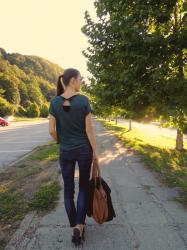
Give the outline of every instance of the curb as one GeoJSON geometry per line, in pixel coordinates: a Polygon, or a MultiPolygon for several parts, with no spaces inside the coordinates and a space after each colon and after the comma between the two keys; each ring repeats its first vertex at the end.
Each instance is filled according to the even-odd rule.
{"type": "MultiPolygon", "coordinates": [[[[34,148],[29,152],[25,154],[18,159],[4,166],[5,167],[1,169],[0,172],[1,174],[4,170],[5,172],[8,168],[13,166],[21,161],[32,154],[38,150],[38,146],[34,148]]],[[[39,145],[42,146],[49,145],[47,144],[41,144],[43,145],[39,145]]]]}
{"type": "MultiPolygon", "coordinates": [[[[41,221],[37,220],[37,210],[33,210],[33,211],[28,212],[22,220],[19,226],[12,236],[8,243],[6,245],[4,249],[5,250],[21,250],[26,249],[25,247],[28,243],[30,240],[31,239],[27,236],[31,233],[32,234],[38,227],[41,221]],[[36,215],[36,220],[35,218],[36,215]]],[[[62,180],[61,175],[62,174],[57,174],[57,178],[56,179],[59,183],[62,190],[63,186],[61,180],[62,180]]],[[[57,204],[59,201],[58,199],[57,204]]]]}
{"type": "Polygon", "coordinates": [[[30,225],[33,220],[34,216],[36,215],[37,211],[32,211],[28,213],[21,222],[20,226],[19,227],[16,231],[11,238],[11,239],[7,244],[5,248],[5,250],[14,250],[19,249],[16,247],[19,247],[19,243],[21,243],[24,237],[24,236],[30,225]]]}

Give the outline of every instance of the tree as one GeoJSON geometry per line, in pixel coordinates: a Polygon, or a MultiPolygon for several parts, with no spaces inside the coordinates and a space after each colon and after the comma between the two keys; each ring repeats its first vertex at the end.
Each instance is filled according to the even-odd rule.
{"type": "Polygon", "coordinates": [[[183,148],[182,137],[185,125],[185,115],[187,111],[187,80],[184,74],[184,65],[186,64],[187,56],[186,50],[187,48],[187,3],[183,0],[146,1],[142,0],[136,1],[124,0],[120,1],[114,0],[98,0],[93,2],[96,8],[98,18],[98,22],[93,23],[89,14],[86,10],[85,15],[86,24],[82,27],[82,31],[89,39],[91,47],[87,47],[87,51],[83,51],[84,56],[88,59],[88,69],[93,75],[93,80],[94,83],[93,92],[97,95],[100,90],[98,97],[103,99],[106,105],[114,105],[124,108],[134,114],[134,118],[144,118],[147,110],[154,109],[153,118],[161,116],[167,119],[170,117],[176,117],[181,120],[175,124],[178,130],[176,144],[176,149],[180,150],[183,148]]]}
{"type": "Polygon", "coordinates": [[[7,53],[4,49],[0,48],[0,96],[16,106],[21,112],[20,113],[24,114],[24,108],[27,108],[29,99],[32,103],[36,102],[41,110],[42,106],[54,96],[56,95],[56,84],[59,73],[60,75],[64,70],[58,65],[51,62],[40,57],[34,56],[30,56],[22,55],[18,53],[7,53]]]}
{"type": "Polygon", "coordinates": [[[8,101],[5,101],[7,100],[1,97],[0,98],[0,116],[4,117],[4,116],[8,115],[12,115],[16,110],[15,106],[10,104],[8,101]]]}
{"type": "Polygon", "coordinates": [[[20,95],[18,89],[18,79],[13,76],[11,76],[0,73],[0,86],[4,91],[4,95],[8,102],[12,103],[13,104],[19,104],[20,100],[20,95]]]}
{"type": "Polygon", "coordinates": [[[49,105],[46,103],[44,103],[41,108],[40,111],[40,116],[43,117],[47,117],[49,113],[48,111],[49,109],[49,105]]]}
{"type": "Polygon", "coordinates": [[[40,110],[37,104],[38,103],[33,102],[35,103],[30,103],[32,104],[28,107],[27,112],[27,116],[32,117],[39,117],[40,115],[40,110]]]}
{"type": "Polygon", "coordinates": [[[25,106],[26,101],[29,99],[28,91],[27,86],[24,82],[20,82],[18,86],[19,91],[21,100],[20,101],[20,105],[25,106]]]}
{"type": "Polygon", "coordinates": [[[29,81],[29,83],[27,85],[28,93],[30,101],[34,103],[34,102],[37,103],[38,106],[42,106],[42,105],[45,101],[44,97],[40,90],[38,83],[33,77],[31,81],[29,81]]]}
{"type": "Polygon", "coordinates": [[[0,97],[4,97],[4,93],[6,91],[2,88],[0,88],[0,97]]]}

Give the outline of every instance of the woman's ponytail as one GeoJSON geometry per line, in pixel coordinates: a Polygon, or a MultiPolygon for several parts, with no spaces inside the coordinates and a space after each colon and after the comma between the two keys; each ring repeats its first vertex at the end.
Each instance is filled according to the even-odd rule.
{"type": "Polygon", "coordinates": [[[58,77],[57,86],[57,96],[62,95],[60,94],[64,93],[64,86],[63,88],[64,84],[62,83],[63,79],[63,74],[58,77]]]}
{"type": "Polygon", "coordinates": [[[68,86],[70,81],[72,77],[77,78],[78,75],[80,75],[80,73],[77,69],[71,68],[67,68],[69,69],[64,70],[63,74],[58,77],[57,86],[57,96],[61,95],[65,90],[67,86],[68,86]]]}

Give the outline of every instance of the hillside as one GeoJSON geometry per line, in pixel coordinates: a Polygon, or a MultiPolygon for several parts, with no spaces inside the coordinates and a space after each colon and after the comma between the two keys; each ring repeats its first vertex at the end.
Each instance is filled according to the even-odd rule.
{"type": "Polygon", "coordinates": [[[9,114],[14,114],[30,116],[34,110],[35,116],[39,116],[43,113],[47,114],[46,111],[47,111],[48,103],[52,97],[56,94],[56,84],[58,76],[63,72],[63,68],[58,65],[38,56],[30,55],[24,55],[17,53],[8,53],[2,48],[0,48],[0,117],[9,114]]]}

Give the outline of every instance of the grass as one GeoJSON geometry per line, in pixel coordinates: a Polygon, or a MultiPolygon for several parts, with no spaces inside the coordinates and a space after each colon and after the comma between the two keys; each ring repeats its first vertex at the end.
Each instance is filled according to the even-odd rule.
{"type": "Polygon", "coordinates": [[[50,209],[54,207],[58,198],[59,192],[61,188],[60,183],[58,183],[58,177],[61,173],[59,170],[58,165],[56,161],[57,159],[58,146],[53,140],[47,144],[36,148],[33,153],[12,167],[6,168],[8,169],[0,174],[0,236],[0,245],[5,246],[12,234],[14,230],[18,225],[27,213],[32,210],[42,211],[50,209]]]}
{"type": "Polygon", "coordinates": [[[45,145],[47,146],[43,145],[45,146],[39,146],[37,147],[38,149],[36,153],[30,156],[31,161],[32,160],[43,161],[43,160],[48,161],[56,161],[58,159],[58,155],[57,144],[53,142],[53,143],[48,144],[51,146],[45,145]]]}
{"type": "MultiPolygon", "coordinates": [[[[27,159],[5,172],[0,174],[0,182],[1,180],[0,189],[0,222],[6,222],[8,217],[10,221],[15,221],[15,216],[19,218],[22,214],[28,211],[28,204],[30,204],[30,200],[35,194],[35,206],[30,206],[36,208],[38,203],[36,201],[37,194],[36,190],[45,191],[46,187],[48,191],[47,195],[52,189],[52,194],[54,194],[54,191],[60,191],[53,187],[57,187],[57,183],[46,184],[47,180],[49,181],[54,178],[51,174],[52,171],[55,171],[55,169],[50,169],[54,166],[50,162],[57,159],[57,145],[53,142],[46,145],[40,146],[38,148],[33,154],[27,157],[27,159]],[[27,194],[28,190],[31,191],[29,195],[27,194]]],[[[50,201],[52,204],[52,198],[50,195],[50,201]]],[[[59,171],[55,172],[59,174],[59,171]]],[[[54,199],[56,196],[54,195],[54,199]]]]}
{"type": "Polygon", "coordinates": [[[133,128],[130,131],[126,125],[119,124],[115,124],[115,122],[111,121],[110,122],[100,118],[96,119],[99,121],[106,127],[123,142],[124,146],[135,150],[143,155],[143,160],[146,164],[146,166],[152,169],[160,174],[161,180],[171,187],[180,187],[180,196],[175,199],[181,202],[187,207],[187,142],[184,143],[184,150],[182,151],[175,150],[175,139],[166,136],[162,136],[154,135],[154,132],[150,133],[137,128],[133,128]]]}
{"type": "Polygon", "coordinates": [[[13,223],[14,222],[24,217],[24,214],[28,212],[28,205],[26,201],[24,200],[23,195],[19,192],[13,189],[9,189],[11,190],[5,192],[1,192],[0,197],[0,205],[1,203],[0,210],[0,215],[1,213],[0,219],[0,223],[7,224],[13,223]]]}
{"type": "Polygon", "coordinates": [[[33,200],[30,203],[30,207],[34,208],[35,209],[43,209],[41,210],[48,208],[53,208],[54,206],[54,201],[57,200],[60,189],[61,189],[58,182],[51,182],[53,183],[48,183],[41,186],[39,191],[35,193],[33,200]]]}
{"type": "Polygon", "coordinates": [[[34,118],[30,117],[18,116],[14,116],[14,122],[19,121],[29,121],[33,120],[31,121],[36,120],[47,119],[47,116],[46,118],[44,117],[32,117],[34,118]]]}

